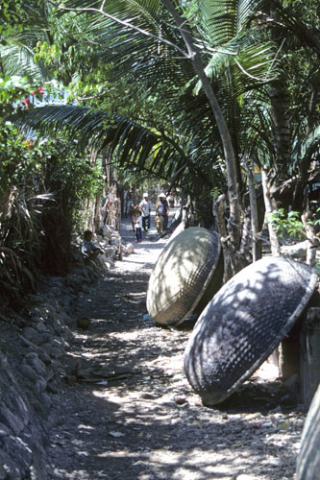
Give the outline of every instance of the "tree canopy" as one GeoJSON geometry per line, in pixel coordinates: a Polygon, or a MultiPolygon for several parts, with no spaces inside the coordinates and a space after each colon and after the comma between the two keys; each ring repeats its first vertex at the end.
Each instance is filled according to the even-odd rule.
{"type": "Polygon", "coordinates": [[[184,1],[162,0],[56,1],[18,0],[6,3],[3,12],[0,35],[1,43],[0,53],[3,78],[26,77],[31,87],[51,89],[54,81],[69,93],[69,105],[22,109],[10,120],[23,129],[32,128],[47,136],[72,140],[74,148],[82,154],[90,149],[100,152],[107,148],[111,162],[117,162],[120,168],[164,179],[170,185],[177,185],[201,204],[208,204],[208,200],[226,194],[223,219],[227,219],[224,245],[232,251],[230,269],[234,273],[242,264],[239,257],[244,241],[243,217],[252,213],[253,206],[248,210],[247,195],[250,175],[264,168],[267,174],[271,196],[277,207],[286,209],[289,205],[302,212],[306,207],[306,191],[311,192],[311,184],[319,174],[319,157],[320,133],[318,92],[320,43],[318,6],[316,1],[280,0],[200,0],[184,1]]]}

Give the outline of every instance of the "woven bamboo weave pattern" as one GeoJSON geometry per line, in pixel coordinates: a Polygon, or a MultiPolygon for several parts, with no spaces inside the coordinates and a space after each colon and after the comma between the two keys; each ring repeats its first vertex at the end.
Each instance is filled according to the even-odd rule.
{"type": "Polygon", "coordinates": [[[227,397],[262,364],[289,331],[312,295],[317,282],[317,274],[310,266],[281,257],[267,257],[250,265],[237,274],[222,287],[203,311],[188,342],[185,354],[185,372],[192,387],[208,405],[218,403],[227,397]]]}
{"type": "Polygon", "coordinates": [[[147,308],[149,313],[157,323],[168,325],[176,325],[182,322],[192,311],[198,303],[214,274],[220,256],[220,246],[218,235],[203,228],[192,227],[185,230],[175,237],[163,250],[150,276],[147,294],[147,308]]]}

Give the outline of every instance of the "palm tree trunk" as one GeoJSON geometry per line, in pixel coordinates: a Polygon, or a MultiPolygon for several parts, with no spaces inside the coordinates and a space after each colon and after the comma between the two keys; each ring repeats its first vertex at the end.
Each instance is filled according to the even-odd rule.
{"type": "Polygon", "coordinates": [[[276,158],[277,172],[277,176],[282,177],[282,181],[286,179],[288,166],[290,165],[291,159],[291,136],[290,113],[290,100],[286,80],[283,75],[270,86],[269,95],[271,103],[271,114],[274,125],[274,136],[273,140],[276,158]]]}
{"type": "Polygon", "coordinates": [[[310,265],[315,265],[316,259],[316,255],[317,245],[315,227],[312,221],[313,220],[312,213],[311,213],[309,200],[307,199],[305,209],[301,218],[305,228],[307,238],[309,242],[306,254],[306,263],[310,265]]]}
{"type": "MultiPolygon", "coordinates": [[[[223,147],[227,170],[227,179],[229,206],[230,210],[229,233],[230,243],[233,251],[239,250],[241,236],[240,231],[240,194],[237,179],[238,164],[231,137],[227,124],[210,82],[206,74],[198,52],[183,19],[176,10],[170,0],[162,0],[163,5],[171,14],[182,36],[186,46],[195,71],[200,81],[207,98],[218,127],[223,147]]],[[[235,257],[231,255],[230,260],[232,263],[231,268],[234,275],[239,269],[235,257]]]]}
{"type": "Polygon", "coordinates": [[[270,192],[268,182],[267,171],[263,168],[261,170],[261,175],[264,198],[266,213],[270,241],[271,247],[271,252],[273,256],[281,256],[279,239],[273,224],[271,217],[273,211],[270,196],[270,192]]]}
{"type": "Polygon", "coordinates": [[[219,196],[216,202],[217,223],[220,236],[220,239],[223,252],[224,266],[224,272],[223,283],[233,276],[233,274],[231,266],[232,262],[230,258],[234,253],[228,248],[227,243],[228,234],[225,221],[225,195],[223,194],[219,196]]]}
{"type": "Polygon", "coordinates": [[[256,196],[255,181],[254,174],[251,167],[247,165],[245,165],[248,181],[249,196],[250,200],[251,217],[252,241],[252,258],[254,262],[260,259],[262,255],[261,236],[259,229],[259,220],[257,200],[256,196]]]}
{"type": "MultiPolygon", "coordinates": [[[[270,195],[275,209],[280,207],[287,208],[292,199],[292,196],[278,195],[277,192],[281,192],[279,188],[288,178],[288,170],[291,160],[291,153],[292,149],[291,136],[290,107],[290,96],[288,91],[287,76],[283,72],[275,81],[270,84],[269,91],[269,95],[271,106],[271,116],[273,123],[273,143],[275,158],[275,162],[274,177],[270,183],[270,195]]],[[[280,49],[283,41],[280,27],[276,27],[270,31],[272,40],[278,44],[280,49]]],[[[271,6],[270,15],[272,19],[275,15],[271,6]]]]}

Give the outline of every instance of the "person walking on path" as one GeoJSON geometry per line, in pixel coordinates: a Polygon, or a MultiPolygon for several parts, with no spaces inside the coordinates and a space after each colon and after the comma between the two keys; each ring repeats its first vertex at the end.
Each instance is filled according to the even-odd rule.
{"type": "Polygon", "coordinates": [[[130,205],[129,214],[131,219],[132,229],[134,231],[135,231],[135,227],[136,217],[137,205],[136,205],[132,202],[130,205]]]}
{"type": "Polygon", "coordinates": [[[137,210],[135,222],[135,226],[136,240],[137,242],[141,242],[142,240],[142,222],[143,218],[140,210],[137,210]]]}
{"type": "Polygon", "coordinates": [[[157,203],[156,212],[156,213],[158,217],[157,227],[158,233],[161,233],[167,229],[169,214],[169,206],[164,193],[160,193],[158,197],[159,199],[157,203]]]}
{"type": "Polygon", "coordinates": [[[143,199],[140,203],[139,206],[141,210],[142,216],[142,226],[144,231],[146,232],[150,229],[151,209],[151,202],[148,198],[148,193],[144,193],[143,195],[143,199]]]}

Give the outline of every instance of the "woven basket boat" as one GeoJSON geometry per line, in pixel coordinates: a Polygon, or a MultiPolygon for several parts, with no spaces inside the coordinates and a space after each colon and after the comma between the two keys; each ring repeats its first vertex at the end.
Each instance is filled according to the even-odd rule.
{"type": "Polygon", "coordinates": [[[205,293],[211,295],[210,299],[221,286],[223,273],[223,264],[220,243],[218,234],[199,227],[192,227],[183,231],[167,244],[160,256],[150,276],[147,294],[147,309],[152,318],[158,323],[164,325],[177,325],[183,322],[199,303],[205,293]]]}
{"type": "Polygon", "coordinates": [[[311,403],[308,413],[302,434],[301,445],[297,463],[297,480],[318,480],[320,477],[320,384],[311,403]]]}
{"type": "Polygon", "coordinates": [[[191,335],[186,348],[184,360],[184,367],[188,380],[192,387],[202,398],[203,403],[209,406],[221,402],[237,389],[263,362],[273,351],[289,331],[307,304],[316,286],[317,276],[315,270],[308,266],[282,257],[266,257],[246,267],[225,284],[209,303],[202,313],[191,335]]]}

